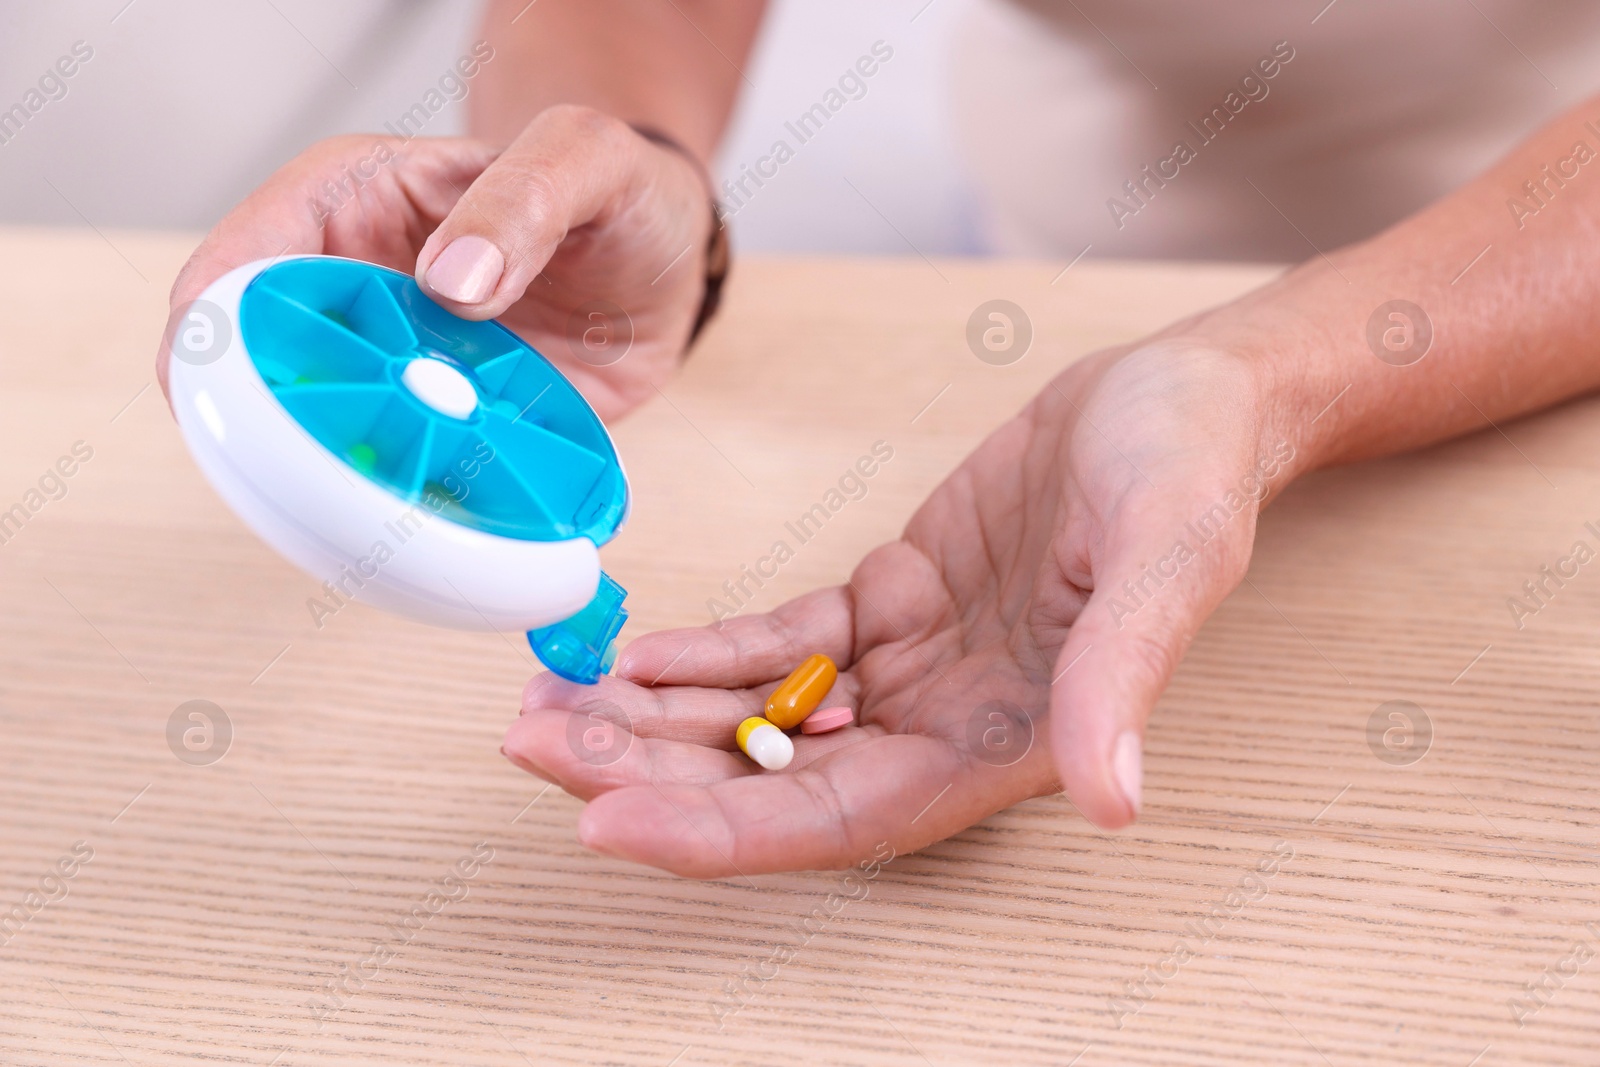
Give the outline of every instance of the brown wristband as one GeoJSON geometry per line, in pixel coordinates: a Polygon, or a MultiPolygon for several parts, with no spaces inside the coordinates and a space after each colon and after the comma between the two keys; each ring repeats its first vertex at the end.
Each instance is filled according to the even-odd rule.
{"type": "Polygon", "coordinates": [[[680,155],[693,165],[705,187],[711,211],[712,224],[705,251],[705,270],[703,298],[685,346],[691,346],[720,305],[723,287],[731,262],[731,254],[727,231],[709,172],[697,157],[679,141],[657,129],[646,125],[632,124],[632,129],[645,139],[680,155]]]}

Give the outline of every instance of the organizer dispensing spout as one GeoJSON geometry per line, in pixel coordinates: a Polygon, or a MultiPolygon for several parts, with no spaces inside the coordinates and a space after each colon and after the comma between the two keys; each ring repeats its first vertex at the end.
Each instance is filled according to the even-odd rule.
{"type": "Polygon", "coordinates": [[[596,594],[587,606],[574,615],[558,623],[528,632],[527,637],[531,648],[542,663],[559,676],[580,684],[594,684],[600,675],[608,673],[616,657],[615,640],[629,614],[623,606],[627,591],[602,571],[596,594]]]}

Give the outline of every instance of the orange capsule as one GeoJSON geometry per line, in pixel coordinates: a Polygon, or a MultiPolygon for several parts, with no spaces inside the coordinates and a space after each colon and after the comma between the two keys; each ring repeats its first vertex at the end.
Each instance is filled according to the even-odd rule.
{"type": "Polygon", "coordinates": [[[769,697],[765,707],[765,717],[775,725],[784,730],[796,728],[818,707],[837,679],[837,668],[830,658],[820,653],[809,657],[786,678],[769,697]]]}

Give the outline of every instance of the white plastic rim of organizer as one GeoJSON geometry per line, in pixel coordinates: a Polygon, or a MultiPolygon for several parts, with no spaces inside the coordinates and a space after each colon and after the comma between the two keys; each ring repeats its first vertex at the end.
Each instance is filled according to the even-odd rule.
{"type": "MultiPolygon", "coordinates": [[[[232,270],[207,287],[194,306],[227,319],[211,328],[228,333],[221,355],[207,354],[205,362],[173,354],[169,372],[170,399],[185,443],[211,485],[257,535],[312,576],[369,604],[435,624],[474,630],[534,630],[566,619],[583,609],[596,594],[601,572],[598,548],[587,536],[560,540],[527,540],[487,533],[433,513],[422,503],[409,503],[359,473],[314,440],[272,396],[245,347],[238,324],[241,300],[249,284],[266,268],[302,257],[258,261],[232,270]]],[[[460,386],[472,391],[472,384],[445,363],[424,357],[411,366],[436,364],[460,380],[457,385],[428,367],[404,383],[441,413],[470,412],[460,386]]]]}

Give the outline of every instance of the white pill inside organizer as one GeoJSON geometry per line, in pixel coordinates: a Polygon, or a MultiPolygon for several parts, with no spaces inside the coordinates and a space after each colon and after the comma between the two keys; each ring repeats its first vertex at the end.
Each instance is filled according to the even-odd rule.
{"type": "Polygon", "coordinates": [[[428,357],[413,359],[401,372],[402,382],[416,398],[433,410],[450,417],[464,420],[473,414],[478,404],[478,394],[470,380],[456,368],[441,360],[428,357]]]}

